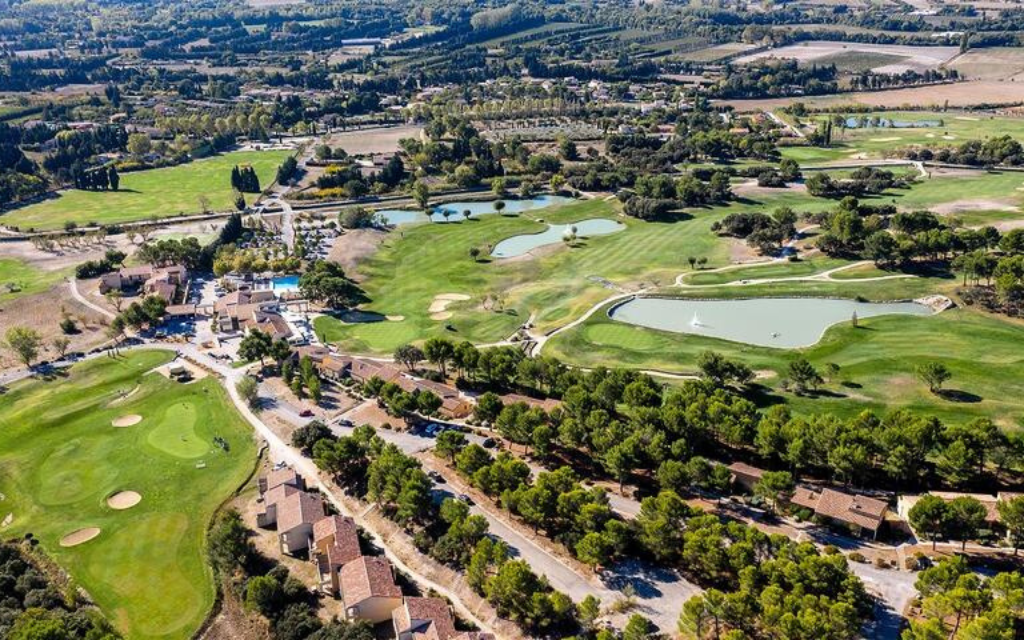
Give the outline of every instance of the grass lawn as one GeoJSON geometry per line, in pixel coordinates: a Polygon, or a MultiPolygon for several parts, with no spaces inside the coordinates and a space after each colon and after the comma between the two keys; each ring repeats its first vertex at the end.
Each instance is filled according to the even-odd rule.
{"type": "MultiPolygon", "coordinates": [[[[475,263],[468,254],[470,247],[479,247],[485,256],[490,250],[488,246],[512,235],[542,232],[546,226],[525,216],[507,217],[492,215],[468,221],[420,224],[393,231],[374,256],[359,269],[372,302],[363,308],[383,315],[402,316],[403,321],[350,324],[328,317],[318,318],[314,326],[322,337],[348,351],[388,353],[401,344],[440,335],[482,343],[504,339],[533,314],[538,328],[552,328],[570,321],[611,293],[599,279],[605,279],[621,286],[671,282],[684,267],[688,255],[709,257],[709,266],[726,264],[726,247],[709,229],[730,208],[721,208],[675,222],[647,222],[621,217],[627,228],[621,232],[580,241],[576,247],[556,245],[540,250],[536,256],[475,263]],[[471,300],[449,304],[450,320],[433,320],[428,310],[436,294],[455,293],[469,295],[471,300]],[[483,303],[488,296],[502,298],[503,310],[484,310],[483,303]]],[[[589,218],[617,216],[617,206],[604,201],[592,200],[532,212],[550,223],[565,223],[589,218]]]]}
{"type": "MultiPolygon", "coordinates": [[[[60,228],[67,222],[111,224],[202,212],[198,199],[202,196],[208,198],[211,210],[228,210],[233,207],[230,174],[233,165],[251,164],[256,170],[264,187],[273,181],[277,168],[288,154],[286,150],[233,152],[172,167],[128,173],[121,175],[120,191],[115,192],[63,191],[55,198],[12,211],[0,217],[0,223],[21,228],[49,229],[60,228]]],[[[247,201],[251,202],[256,195],[246,194],[247,201]]]]}
{"type": "Polygon", "coordinates": [[[47,554],[59,563],[94,599],[128,638],[188,638],[198,628],[213,604],[215,589],[205,553],[206,528],[217,507],[245,480],[255,464],[255,444],[250,431],[217,382],[211,377],[183,386],[149,370],[171,360],[170,351],[138,351],[117,360],[102,358],[76,365],[65,379],[16,383],[0,400],[0,489],[5,497],[0,510],[14,517],[4,536],[35,534],[47,554]],[[105,500],[118,491],[136,491],[143,497],[137,507],[114,511],[105,500]],[[102,529],[98,537],[75,547],[61,547],[59,541],[70,532],[93,526],[102,529]],[[132,427],[114,428],[111,421],[128,413],[142,416],[142,421],[132,427]],[[217,435],[228,443],[227,453],[213,443],[217,435]]]}
{"type": "Polygon", "coordinates": [[[21,296],[39,293],[47,290],[63,278],[72,273],[72,269],[50,270],[44,270],[32,266],[21,260],[13,258],[0,258],[0,302],[12,299],[21,296]]]}
{"type": "MultiPolygon", "coordinates": [[[[820,342],[806,349],[791,350],[757,347],[729,341],[647,329],[611,320],[602,309],[581,326],[552,338],[544,352],[582,366],[620,364],[631,367],[693,373],[697,356],[705,350],[714,350],[743,361],[768,375],[762,379],[764,404],[785,400],[799,411],[830,412],[847,417],[867,408],[882,412],[900,407],[926,411],[952,423],[988,415],[1006,429],[1024,426],[1024,359],[1011,347],[1024,337],[1024,324],[968,309],[954,309],[932,317],[886,316],[861,320],[857,329],[845,323],[831,327],[820,342]],[[832,381],[818,397],[800,397],[780,391],[780,382],[790,361],[799,355],[807,357],[822,372],[826,363],[839,364],[846,386],[832,381]],[[954,372],[948,388],[964,392],[963,401],[951,401],[931,394],[914,374],[919,363],[940,360],[954,372]]],[[[735,297],[803,295],[855,297],[877,300],[910,298],[936,292],[948,292],[955,286],[951,280],[921,278],[870,282],[816,283],[802,282],[692,290],[671,289],[672,294],[706,297],[735,297]]],[[[747,268],[745,276],[754,277],[756,268],[747,268]]],[[[856,277],[876,275],[866,271],[856,277]]]]}

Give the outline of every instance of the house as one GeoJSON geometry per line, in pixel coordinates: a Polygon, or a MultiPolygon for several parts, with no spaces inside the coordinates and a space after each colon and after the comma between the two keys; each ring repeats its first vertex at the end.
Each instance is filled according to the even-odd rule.
{"type": "Polygon", "coordinates": [[[363,359],[329,355],[318,364],[319,371],[324,377],[336,380],[349,378],[361,384],[375,377],[385,382],[393,382],[408,393],[423,392],[431,392],[442,400],[441,413],[450,418],[461,418],[469,415],[473,409],[472,403],[461,395],[458,389],[444,383],[413,377],[390,364],[363,359]]]}
{"type": "Polygon", "coordinates": [[[402,605],[402,594],[394,579],[393,569],[387,559],[371,556],[363,556],[344,565],[339,572],[340,595],[344,604],[346,615],[349,619],[360,619],[376,624],[389,620],[394,610],[402,605]]]}
{"type": "Polygon", "coordinates": [[[397,640],[418,640],[422,639],[441,640],[449,640],[455,637],[457,633],[449,604],[443,599],[432,597],[407,597],[402,604],[391,613],[397,640]]]}
{"type": "Polygon", "coordinates": [[[340,593],[340,579],[339,572],[344,565],[357,559],[362,556],[357,527],[351,518],[331,514],[313,524],[313,561],[317,567],[320,578],[319,590],[332,595],[340,593]]]}
{"type": "MultiPolygon", "coordinates": [[[[313,541],[313,525],[325,517],[326,513],[324,502],[319,496],[303,491],[293,490],[295,492],[285,491],[289,494],[275,502],[276,522],[279,540],[282,552],[292,554],[311,549],[313,541]]],[[[291,488],[284,485],[285,489],[291,488]]]]}
{"type": "Polygon", "coordinates": [[[278,469],[274,469],[265,476],[258,479],[258,487],[262,496],[270,490],[283,485],[288,485],[302,491],[306,490],[306,485],[303,477],[290,467],[283,467],[278,469]]]}
{"type": "Polygon", "coordinates": [[[749,492],[753,492],[755,486],[761,479],[765,471],[742,462],[736,462],[729,465],[728,469],[731,473],[732,484],[739,487],[749,492]]]}
{"type": "Polygon", "coordinates": [[[274,340],[287,339],[292,335],[291,327],[277,311],[278,305],[277,298],[272,290],[264,290],[254,291],[246,287],[242,287],[237,290],[219,298],[213,306],[216,315],[215,326],[219,332],[226,333],[237,331],[245,332],[259,330],[269,334],[274,340]]]}
{"type": "Polygon", "coordinates": [[[990,529],[999,526],[1000,518],[997,504],[1002,500],[1007,499],[1006,495],[1014,495],[1001,492],[997,495],[972,493],[932,491],[925,494],[916,495],[901,495],[897,502],[897,513],[903,519],[909,521],[909,510],[925,495],[936,496],[946,502],[950,502],[958,498],[968,497],[976,500],[982,504],[986,510],[985,522],[990,529]]]}
{"type": "Polygon", "coordinates": [[[278,521],[278,504],[290,495],[303,491],[293,485],[283,484],[274,487],[264,492],[262,497],[264,505],[264,511],[257,515],[257,525],[264,528],[275,527],[278,521]]]}
{"type": "Polygon", "coordinates": [[[871,532],[873,538],[877,537],[877,533],[885,519],[888,508],[887,502],[861,495],[825,488],[797,486],[789,503],[814,511],[815,515],[847,526],[857,535],[865,531],[871,532]]]}
{"type": "Polygon", "coordinates": [[[178,287],[186,282],[188,278],[188,271],[185,267],[178,265],[171,265],[163,267],[156,267],[149,265],[123,268],[118,271],[100,275],[99,289],[100,293],[105,294],[111,291],[122,291],[142,288],[142,292],[147,295],[158,295],[168,303],[173,303],[177,295],[178,287]]]}

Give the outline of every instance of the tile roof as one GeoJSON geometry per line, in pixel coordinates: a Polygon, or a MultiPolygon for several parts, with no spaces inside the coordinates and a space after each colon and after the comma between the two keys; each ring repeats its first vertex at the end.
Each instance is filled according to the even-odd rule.
{"type": "Polygon", "coordinates": [[[292,467],[283,467],[283,468],[271,470],[265,477],[265,492],[281,485],[289,485],[303,489],[306,487],[303,479],[292,467]]]}
{"type": "Polygon", "coordinates": [[[761,479],[764,472],[764,470],[742,462],[734,462],[727,467],[734,476],[756,481],[761,479]]]}
{"type": "Polygon", "coordinates": [[[889,506],[886,502],[865,496],[824,488],[819,491],[806,487],[797,487],[790,502],[815,510],[816,514],[873,531],[877,530],[883,521],[889,506]]]}
{"type": "Polygon", "coordinates": [[[352,607],[373,597],[392,598],[402,598],[401,590],[395,583],[390,564],[386,559],[379,557],[363,556],[344,565],[339,572],[341,590],[346,608],[352,607]]]}
{"type": "Polygon", "coordinates": [[[392,612],[392,616],[396,632],[401,633],[414,631],[428,638],[439,640],[449,640],[457,634],[453,618],[448,603],[443,599],[431,597],[406,597],[402,606],[397,608],[392,612]]]}
{"type": "Polygon", "coordinates": [[[277,527],[279,532],[286,532],[303,525],[311,525],[324,517],[325,513],[324,503],[320,497],[303,491],[298,491],[287,496],[277,503],[277,527]]]}
{"type": "Polygon", "coordinates": [[[318,551],[325,554],[332,568],[338,568],[362,556],[357,528],[354,522],[351,518],[335,515],[331,515],[314,523],[313,527],[314,545],[318,551]]]}
{"type": "Polygon", "coordinates": [[[301,489],[295,487],[289,484],[282,484],[271,488],[264,493],[264,504],[268,507],[276,504],[280,502],[285,498],[291,495],[298,493],[301,489]]]}

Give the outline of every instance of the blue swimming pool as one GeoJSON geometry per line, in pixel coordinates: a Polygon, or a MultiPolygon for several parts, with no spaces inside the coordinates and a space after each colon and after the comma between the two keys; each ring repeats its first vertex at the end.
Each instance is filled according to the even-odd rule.
{"type": "Polygon", "coordinates": [[[271,282],[273,291],[277,294],[296,291],[299,289],[299,275],[288,275],[286,276],[276,277],[271,282]]]}

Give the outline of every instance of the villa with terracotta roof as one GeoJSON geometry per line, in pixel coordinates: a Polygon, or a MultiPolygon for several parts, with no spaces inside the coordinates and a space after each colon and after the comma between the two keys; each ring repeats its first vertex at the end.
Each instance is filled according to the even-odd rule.
{"type": "Polygon", "coordinates": [[[214,325],[220,333],[243,332],[259,330],[269,334],[274,340],[290,338],[292,334],[291,328],[279,313],[277,297],[272,290],[252,290],[244,287],[220,297],[214,304],[215,320],[214,325]]]}
{"type": "Polygon", "coordinates": [[[276,526],[282,552],[293,555],[300,552],[308,550],[312,547],[314,536],[314,524],[325,517],[326,509],[323,500],[318,496],[295,488],[290,485],[281,485],[267,492],[265,499],[266,503],[266,512],[257,516],[257,524],[263,527],[276,526]]]}
{"type": "Polygon", "coordinates": [[[384,558],[372,556],[363,556],[344,565],[339,572],[340,594],[345,608],[346,616],[350,619],[363,619],[375,624],[391,619],[393,611],[402,605],[403,600],[401,590],[395,582],[393,570],[390,563],[384,558]]]}
{"type": "Polygon", "coordinates": [[[265,476],[258,478],[258,485],[260,493],[264,494],[268,491],[282,485],[290,485],[300,490],[306,490],[305,479],[290,467],[283,467],[271,471],[265,476]]]}
{"type": "Polygon", "coordinates": [[[457,633],[449,604],[443,599],[432,597],[407,597],[402,604],[391,613],[397,640],[449,640],[455,637],[457,633]]]}
{"type": "Polygon", "coordinates": [[[156,267],[149,265],[143,265],[134,267],[128,267],[100,276],[99,287],[100,293],[105,294],[111,291],[124,291],[130,289],[140,289],[145,295],[156,295],[162,298],[169,304],[173,304],[177,298],[178,288],[188,280],[188,271],[185,267],[178,265],[172,265],[164,267],[156,267]]]}
{"type": "Polygon", "coordinates": [[[868,530],[874,539],[884,521],[888,510],[888,502],[857,494],[840,491],[829,488],[820,488],[804,486],[797,486],[789,503],[814,511],[815,515],[846,526],[858,534],[868,530]]]}
{"type": "Polygon", "coordinates": [[[340,591],[340,580],[339,573],[342,567],[362,556],[357,527],[354,521],[350,518],[337,515],[331,515],[316,522],[313,526],[313,546],[311,551],[312,559],[317,567],[320,578],[319,587],[321,591],[330,595],[337,595],[340,591]]]}

